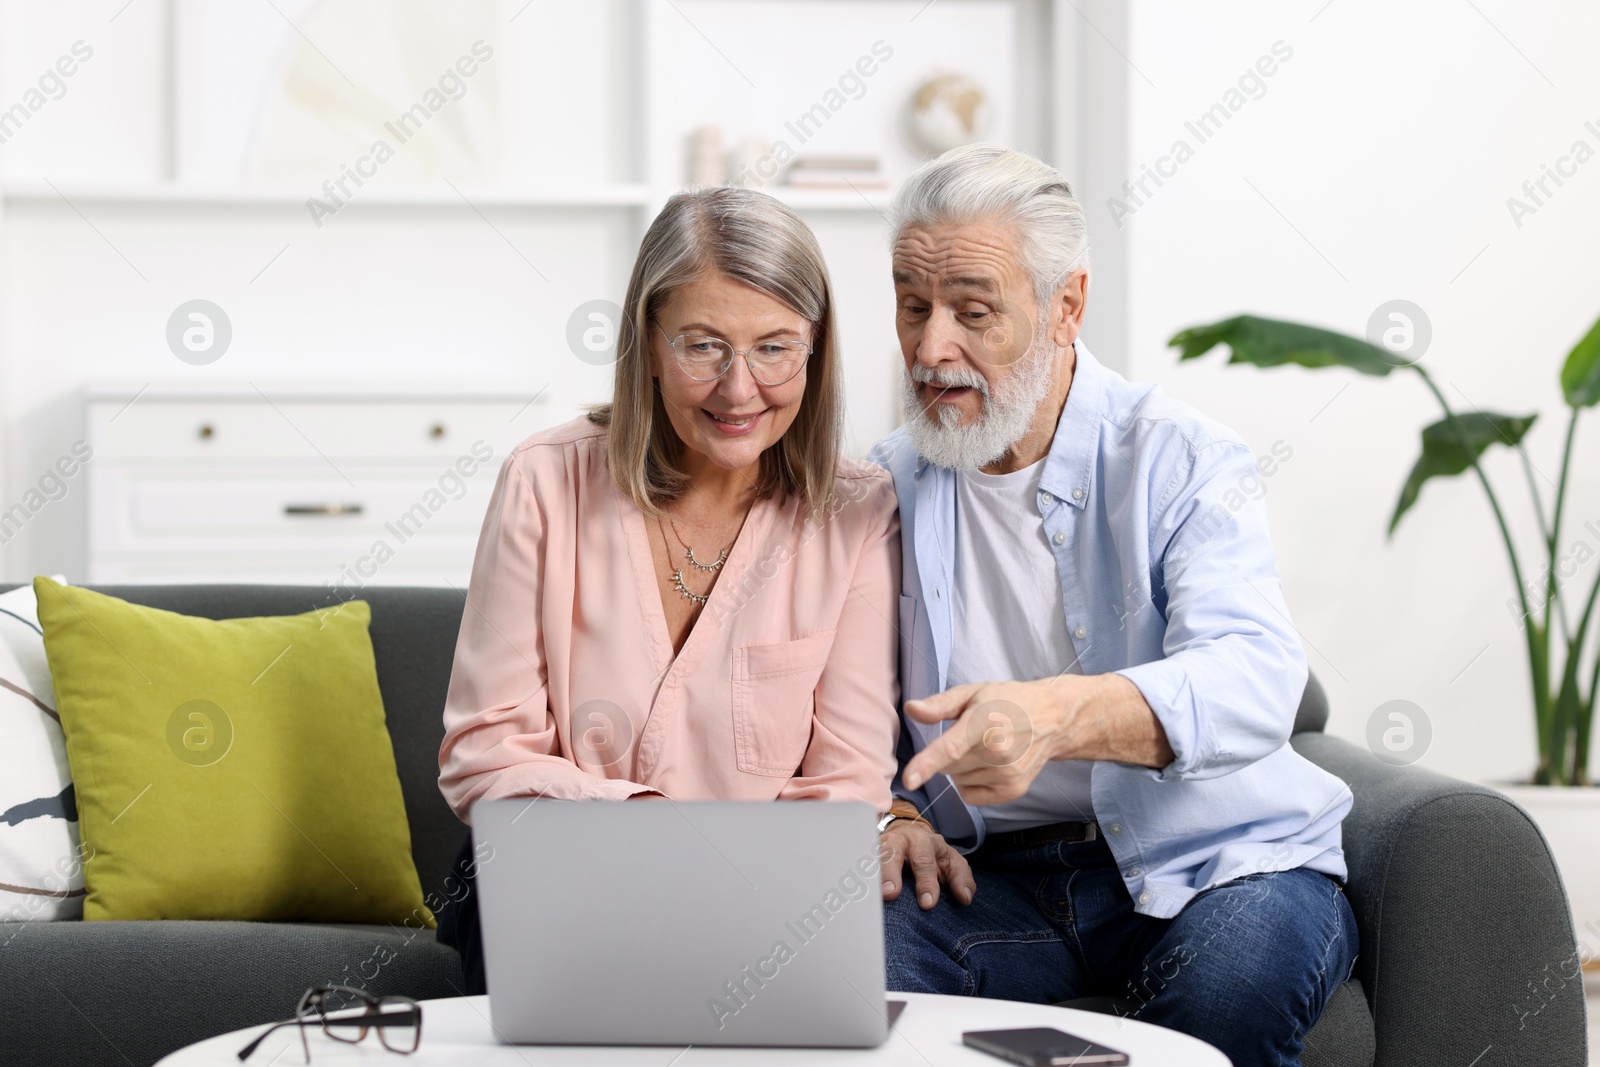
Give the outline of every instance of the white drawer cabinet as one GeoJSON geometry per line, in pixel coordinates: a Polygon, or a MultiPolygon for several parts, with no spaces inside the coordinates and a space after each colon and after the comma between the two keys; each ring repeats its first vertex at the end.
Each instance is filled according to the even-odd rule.
{"type": "Polygon", "coordinates": [[[101,583],[187,581],[280,582],[357,589],[366,584],[453,584],[464,588],[487,504],[500,464],[517,443],[554,420],[548,405],[513,386],[396,389],[380,394],[245,387],[211,390],[102,387],[89,393],[89,581],[101,583]]]}
{"type": "MultiPolygon", "coordinates": [[[[194,401],[150,400],[148,394],[118,413],[119,404],[91,404],[91,432],[126,456],[151,461],[209,462],[223,460],[253,463],[321,461],[320,457],[403,464],[453,459],[486,433],[500,436],[525,402],[465,401],[416,402],[271,400],[194,401]]],[[[530,428],[534,423],[525,411],[518,424],[530,428]]]]}

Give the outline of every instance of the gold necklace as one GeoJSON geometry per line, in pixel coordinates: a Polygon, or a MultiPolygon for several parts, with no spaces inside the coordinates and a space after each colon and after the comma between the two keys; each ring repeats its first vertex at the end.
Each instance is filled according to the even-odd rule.
{"type": "MultiPolygon", "coordinates": [[[[701,571],[714,574],[722,568],[728,557],[733,542],[722,548],[717,559],[711,564],[700,563],[692,548],[684,542],[673,518],[669,515],[668,520],[672,527],[674,536],[684,550],[686,559],[691,566],[701,571]]],[[[697,593],[688,588],[684,581],[684,573],[682,567],[673,568],[672,575],[673,586],[680,596],[702,606],[708,602],[710,589],[704,594],[697,593]]],[[[661,512],[657,512],[657,520],[664,544],[670,557],[670,546],[667,541],[666,531],[661,521],[661,512]]],[[[749,515],[748,507],[739,529],[735,534],[735,541],[749,515]]]]}

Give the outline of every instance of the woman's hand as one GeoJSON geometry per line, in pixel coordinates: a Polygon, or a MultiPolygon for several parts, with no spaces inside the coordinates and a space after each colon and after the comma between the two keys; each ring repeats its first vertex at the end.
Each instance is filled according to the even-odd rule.
{"type": "Polygon", "coordinates": [[[905,865],[911,868],[919,906],[923,911],[933,908],[939,897],[941,883],[947,886],[955,899],[962,904],[971,903],[975,893],[975,881],[967,860],[904,801],[897,801],[891,810],[904,817],[893,820],[880,836],[880,847],[883,900],[893,900],[899,897],[905,865]]]}

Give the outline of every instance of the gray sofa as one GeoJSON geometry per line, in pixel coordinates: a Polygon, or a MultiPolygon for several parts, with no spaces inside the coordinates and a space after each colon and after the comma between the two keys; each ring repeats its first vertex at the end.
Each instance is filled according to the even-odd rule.
{"type": "MultiPolygon", "coordinates": [[[[1496,1067],[1500,1065],[1580,1067],[1587,1061],[1583,991],[1571,975],[1577,950],[1564,891],[1541,833],[1513,803],[1490,790],[1418,769],[1389,767],[1355,746],[1323,735],[1327,703],[1314,679],[1301,706],[1293,744],[1303,754],[1350,783],[1356,801],[1344,831],[1351,874],[1349,889],[1363,944],[1355,980],[1343,987],[1307,1040],[1307,1067],[1496,1067]]],[[[423,999],[458,995],[463,985],[458,956],[427,932],[387,927],[168,921],[127,923],[0,923],[0,1067],[67,1064],[141,1067],[208,1035],[284,1018],[308,985],[338,981],[423,999]]],[[[372,604],[372,639],[422,886],[432,900],[457,893],[449,872],[466,833],[442,800],[436,782],[442,707],[464,602],[460,593],[437,589],[370,588],[360,595],[372,604]]],[[[213,618],[295,613],[328,603],[326,590],[309,587],[195,585],[102,587],[102,591],[142,604],[213,618]]]]}

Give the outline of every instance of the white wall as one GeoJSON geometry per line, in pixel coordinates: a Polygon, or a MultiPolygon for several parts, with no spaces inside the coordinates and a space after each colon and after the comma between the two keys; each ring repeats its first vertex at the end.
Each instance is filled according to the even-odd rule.
{"type": "MultiPolygon", "coordinates": [[[[1435,737],[1422,765],[1473,778],[1512,778],[1532,770],[1534,751],[1524,645],[1505,601],[1515,592],[1488,509],[1471,477],[1430,483],[1391,541],[1384,540],[1388,517],[1418,449],[1417,430],[1438,417],[1437,405],[1414,374],[1371,379],[1340,371],[1227,367],[1222,352],[1180,367],[1166,341],[1178,329],[1247,311],[1361,333],[1373,308],[1394,297],[1414,301],[1432,318],[1433,342],[1423,360],[1456,406],[1545,413],[1526,450],[1536,470],[1555,479],[1565,421],[1556,381],[1564,354],[1600,315],[1600,159],[1591,160],[1535,214],[1515,226],[1504,202],[1581,138],[1600,150],[1600,71],[1591,54],[1600,34],[1600,7],[1575,2],[1529,5],[1500,0],[1350,0],[1192,5],[1169,0],[1137,0],[1132,8],[1130,171],[1157,162],[1184,130],[1280,39],[1294,52],[1246,105],[1131,216],[1132,374],[1157,382],[1240,431],[1259,453],[1281,439],[1295,454],[1266,484],[1275,540],[1294,617],[1333,703],[1332,732],[1361,741],[1371,712],[1388,699],[1410,699],[1428,714],[1435,737]]],[[[1600,415],[1591,412],[1577,439],[1578,469],[1562,543],[1600,549],[1600,415]]],[[[1526,551],[1535,533],[1520,465],[1510,452],[1498,449],[1488,468],[1526,551]]],[[[1598,556],[1568,586],[1586,593],[1600,568],[1598,556]]],[[[1104,202],[1089,205],[1092,229],[1114,226],[1104,202]]]]}

